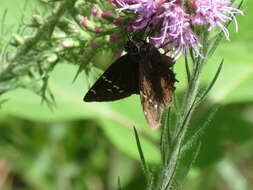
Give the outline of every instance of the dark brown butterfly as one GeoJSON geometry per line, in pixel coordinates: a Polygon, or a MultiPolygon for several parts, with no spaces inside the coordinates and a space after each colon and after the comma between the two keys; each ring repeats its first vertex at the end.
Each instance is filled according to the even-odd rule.
{"type": "Polygon", "coordinates": [[[114,62],[95,83],[84,97],[84,101],[88,102],[95,101],[111,101],[120,99],[135,94],[140,94],[141,101],[144,113],[149,126],[152,129],[157,129],[160,125],[162,111],[171,104],[173,93],[175,89],[174,84],[176,80],[174,72],[170,68],[174,63],[173,59],[170,57],[160,53],[155,46],[142,40],[129,40],[125,47],[127,54],[121,57],[114,62]]]}

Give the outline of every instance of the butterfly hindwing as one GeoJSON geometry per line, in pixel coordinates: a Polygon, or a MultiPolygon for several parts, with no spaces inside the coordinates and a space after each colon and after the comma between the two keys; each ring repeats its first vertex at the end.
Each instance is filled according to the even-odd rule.
{"type": "MultiPolygon", "coordinates": [[[[157,63],[158,70],[157,68],[155,72],[151,73],[153,74],[148,73],[147,69],[141,67],[142,64],[140,64],[140,79],[139,83],[141,103],[142,103],[143,111],[149,126],[151,129],[155,129],[160,127],[162,113],[164,109],[170,105],[172,101],[174,89],[175,75],[172,70],[171,70],[166,66],[162,66],[162,64],[161,63],[157,63]]],[[[145,60],[146,64],[150,60],[145,60]]]]}
{"type": "Polygon", "coordinates": [[[117,59],[103,74],[89,90],[85,96],[83,100],[87,102],[96,101],[111,101],[120,99],[131,95],[132,94],[138,94],[139,92],[138,82],[139,80],[139,75],[138,77],[139,69],[138,63],[131,55],[127,54],[117,59]]]}

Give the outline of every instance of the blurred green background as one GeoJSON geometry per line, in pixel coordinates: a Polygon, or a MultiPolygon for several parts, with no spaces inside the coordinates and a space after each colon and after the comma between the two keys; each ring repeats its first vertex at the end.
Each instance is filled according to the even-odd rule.
{"type": "MultiPolygon", "coordinates": [[[[50,79],[49,85],[56,99],[56,108],[50,110],[45,103],[41,105],[41,98],[28,90],[20,89],[10,92],[1,97],[9,100],[2,107],[0,111],[0,189],[13,190],[87,190],[94,190],[115,189],[119,176],[124,189],[138,190],[145,188],[145,181],[142,173],[132,128],[134,124],[140,132],[142,144],[147,161],[155,168],[160,163],[159,142],[159,131],[150,131],[145,123],[138,95],[118,101],[109,103],[85,103],[81,100],[88,89],[88,84],[93,80],[81,75],[76,82],[72,83],[77,67],[65,64],[61,64],[56,67],[50,79]]],[[[235,33],[234,24],[230,24],[231,40],[222,42],[213,58],[206,67],[202,77],[203,87],[211,80],[222,58],[224,57],[225,63],[218,81],[204,104],[198,109],[193,118],[192,127],[200,125],[206,120],[212,106],[219,104],[219,109],[202,138],[203,144],[198,158],[185,183],[186,190],[246,190],[253,189],[253,57],[252,53],[253,45],[252,20],[253,2],[246,2],[244,6],[245,16],[238,16],[239,32],[235,33]]],[[[6,8],[8,9],[6,26],[13,30],[20,22],[23,11],[25,0],[1,0],[0,17],[6,8]]],[[[176,84],[178,97],[182,96],[186,85],[184,66],[182,61],[177,61],[175,71],[180,82],[176,84]]],[[[35,9],[39,9],[35,1],[29,1],[25,14],[28,19],[35,9]]],[[[10,36],[0,36],[1,43],[7,40],[10,36]]]]}

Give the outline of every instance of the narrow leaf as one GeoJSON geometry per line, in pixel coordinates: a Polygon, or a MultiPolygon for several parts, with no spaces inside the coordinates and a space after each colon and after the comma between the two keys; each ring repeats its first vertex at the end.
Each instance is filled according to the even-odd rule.
{"type": "Polygon", "coordinates": [[[161,124],[161,129],[160,146],[161,153],[162,155],[163,162],[164,164],[166,160],[166,156],[171,145],[171,136],[169,122],[171,115],[171,108],[164,110],[162,115],[161,124]]]}
{"type": "Polygon", "coordinates": [[[189,57],[185,56],[185,66],[187,77],[188,84],[190,81],[191,75],[189,65],[188,58],[189,57]]]}
{"type": "Polygon", "coordinates": [[[118,177],[118,182],[117,180],[118,184],[117,182],[117,188],[118,190],[122,190],[121,186],[120,177],[118,177]]]}
{"type": "Polygon", "coordinates": [[[134,130],[136,142],[138,150],[142,165],[144,172],[147,178],[148,178],[149,174],[148,167],[146,163],[144,155],[142,149],[138,134],[138,133],[135,127],[134,126],[134,130]]]}
{"type": "Polygon", "coordinates": [[[188,126],[188,122],[191,115],[193,111],[196,106],[196,104],[197,98],[195,98],[190,107],[184,118],[183,117],[181,121],[180,121],[178,126],[177,126],[175,134],[173,139],[177,139],[180,138],[179,135],[185,135],[180,133],[183,131],[187,131],[182,129],[189,127],[188,126]]]}
{"type": "Polygon", "coordinates": [[[209,125],[212,119],[213,119],[215,114],[217,113],[218,109],[216,106],[211,112],[207,119],[204,123],[194,134],[195,135],[192,135],[183,147],[182,150],[182,154],[195,144],[197,142],[198,142],[203,135],[205,131],[209,125]]]}
{"type": "Polygon", "coordinates": [[[4,25],[6,20],[6,16],[8,11],[9,10],[5,9],[2,16],[1,21],[1,27],[0,34],[3,35],[4,33],[4,29],[5,29],[4,25]]]}
{"type": "Polygon", "coordinates": [[[210,84],[202,94],[201,96],[200,94],[200,97],[198,101],[198,104],[203,101],[212,88],[216,82],[218,78],[222,68],[223,67],[224,59],[223,59],[220,64],[215,74],[215,75],[210,84]]]}
{"type": "Polygon", "coordinates": [[[196,161],[200,151],[201,147],[201,142],[199,142],[197,146],[197,148],[198,149],[194,150],[192,157],[192,159],[189,164],[186,168],[183,174],[182,178],[183,179],[179,181],[183,182],[185,180],[190,171],[190,170],[193,166],[193,165],[196,161]]]}

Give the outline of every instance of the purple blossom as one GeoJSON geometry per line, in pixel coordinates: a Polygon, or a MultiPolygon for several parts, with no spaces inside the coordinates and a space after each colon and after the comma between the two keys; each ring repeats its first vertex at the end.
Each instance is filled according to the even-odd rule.
{"type": "Polygon", "coordinates": [[[180,55],[182,53],[186,54],[186,50],[188,46],[192,46],[193,49],[197,55],[201,56],[201,55],[198,50],[198,47],[201,47],[198,36],[194,33],[190,27],[190,15],[186,13],[182,4],[178,1],[171,1],[169,2],[164,3],[160,6],[163,7],[163,11],[159,16],[159,18],[163,18],[162,24],[161,31],[160,35],[155,37],[151,37],[152,41],[155,41],[155,44],[159,44],[158,45],[163,47],[166,51],[171,51],[171,49],[174,53],[173,56],[176,60],[180,55]]]}
{"type": "Polygon", "coordinates": [[[198,25],[210,24],[209,31],[210,31],[215,27],[217,26],[221,28],[221,29],[224,33],[227,39],[229,40],[229,33],[227,29],[223,24],[228,22],[234,19],[236,26],[236,32],[238,29],[238,25],[235,16],[235,14],[241,14],[242,16],[243,12],[241,10],[231,7],[231,3],[230,0],[192,0],[190,1],[190,5],[195,11],[195,12],[191,19],[192,19],[192,23],[198,25]]]}
{"type": "Polygon", "coordinates": [[[188,46],[192,46],[196,53],[199,55],[198,46],[200,46],[198,37],[191,29],[189,24],[190,20],[190,15],[185,12],[182,1],[180,0],[123,0],[116,0],[116,1],[120,7],[118,10],[120,11],[127,10],[131,10],[139,14],[136,19],[131,26],[135,30],[143,29],[147,32],[152,32],[153,34],[150,38],[150,42],[156,45],[161,47],[167,51],[173,51],[173,57],[178,58],[181,53],[185,53],[185,51],[188,46]],[[159,31],[152,31],[153,29],[158,27],[159,31]]]}
{"type": "Polygon", "coordinates": [[[150,42],[158,47],[162,47],[167,52],[172,52],[172,56],[176,59],[183,53],[186,54],[187,47],[192,47],[197,56],[201,56],[199,49],[201,46],[199,38],[192,29],[190,25],[201,25],[210,24],[209,31],[210,31],[217,26],[221,28],[228,40],[229,38],[229,32],[223,24],[234,19],[236,23],[236,31],[237,29],[237,24],[234,14],[242,14],[242,11],[231,7],[231,3],[230,0],[188,0],[188,7],[192,9],[192,15],[186,12],[185,5],[183,0],[115,0],[115,3],[118,7],[117,11],[122,11],[129,10],[137,13],[137,18],[127,27],[133,31],[142,30],[150,34],[150,42]]]}

